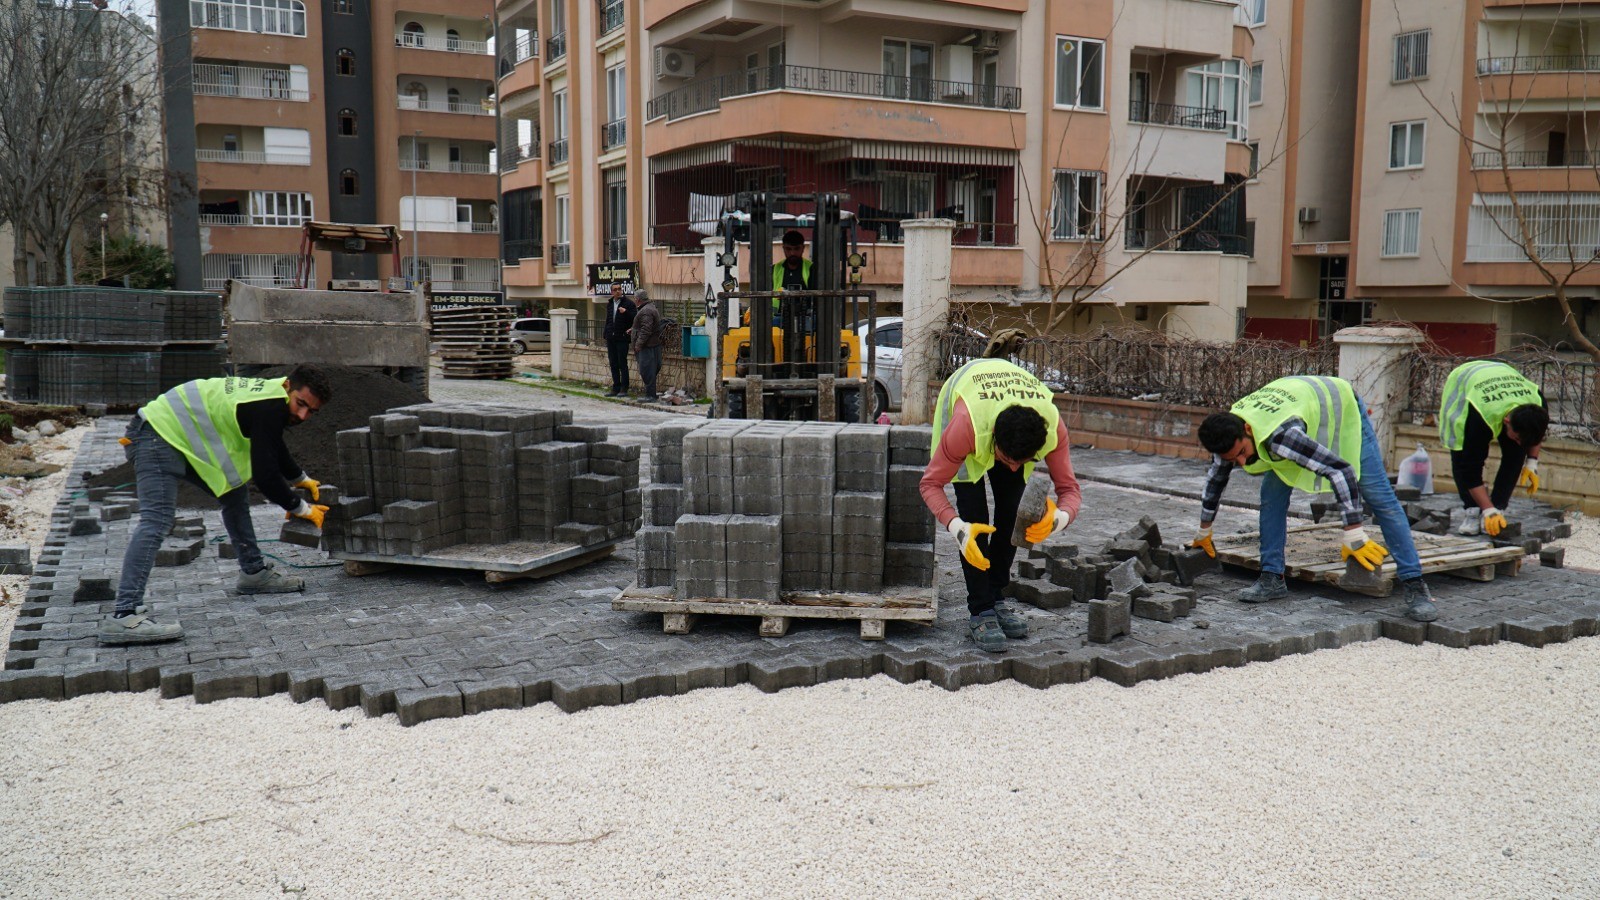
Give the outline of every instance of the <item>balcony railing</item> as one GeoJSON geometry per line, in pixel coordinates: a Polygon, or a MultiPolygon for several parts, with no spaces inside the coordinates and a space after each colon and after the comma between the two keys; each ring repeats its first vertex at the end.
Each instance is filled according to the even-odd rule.
{"type": "Polygon", "coordinates": [[[1221,131],[1227,127],[1224,110],[1132,100],[1129,109],[1129,121],[1135,123],[1188,128],[1204,130],[1221,131]]]}
{"type": "Polygon", "coordinates": [[[207,149],[196,149],[195,154],[196,161],[225,163],[310,166],[311,162],[310,152],[301,153],[238,151],[207,149]]]}
{"type": "MultiPolygon", "coordinates": [[[[1600,151],[1574,151],[1554,152],[1543,150],[1539,151],[1512,151],[1504,154],[1504,165],[1508,168],[1585,168],[1600,167],[1600,151]]],[[[1502,167],[1502,154],[1496,151],[1477,152],[1472,155],[1472,165],[1474,169],[1498,169],[1502,167]]]]}
{"type": "Polygon", "coordinates": [[[606,261],[616,261],[628,259],[628,238],[624,235],[607,238],[605,243],[606,261]]]}
{"type": "Polygon", "coordinates": [[[509,74],[516,65],[527,60],[537,58],[539,49],[539,39],[536,32],[528,32],[519,37],[502,51],[501,58],[500,75],[503,77],[509,74]]]}
{"type": "Polygon", "coordinates": [[[532,258],[542,258],[543,254],[542,242],[536,239],[505,240],[503,251],[503,261],[505,265],[517,265],[521,259],[532,258]]]}
{"type": "Polygon", "coordinates": [[[1600,72],[1600,55],[1569,55],[1560,55],[1488,57],[1477,60],[1477,75],[1515,74],[1552,72],[1600,72]]]}
{"type": "Polygon", "coordinates": [[[647,106],[647,116],[652,119],[662,116],[673,119],[719,108],[721,100],[767,91],[779,90],[882,98],[1010,110],[1020,109],[1020,87],[883,75],[876,73],[787,65],[754,68],[693,83],[652,99],[647,106]]]}
{"type": "Polygon", "coordinates": [[[467,40],[447,35],[441,36],[402,32],[395,33],[395,43],[397,47],[472,54],[486,54],[490,52],[489,46],[486,41],[467,40]]]}
{"type": "Polygon", "coordinates": [[[622,27],[625,20],[625,4],[620,0],[600,0],[600,30],[602,35],[608,34],[622,27]]]}
{"type": "Polygon", "coordinates": [[[536,142],[530,144],[512,145],[501,151],[500,167],[503,172],[516,168],[518,164],[524,161],[540,159],[540,145],[536,142]]]}
{"type": "Polygon", "coordinates": [[[1181,252],[1206,252],[1239,255],[1247,255],[1248,243],[1246,236],[1230,234],[1212,230],[1181,230],[1126,227],[1124,237],[1124,248],[1130,250],[1145,250],[1181,252]]]}
{"type": "Polygon", "coordinates": [[[623,145],[626,140],[626,119],[617,119],[606,123],[602,127],[602,147],[608,150],[623,145]]]}
{"type": "Polygon", "coordinates": [[[550,246],[551,253],[550,256],[552,265],[558,267],[565,267],[571,265],[571,247],[570,243],[555,243],[550,246]]]}
{"type": "Polygon", "coordinates": [[[313,220],[308,215],[289,215],[207,214],[203,213],[198,216],[200,225],[216,226],[283,227],[301,227],[305,222],[313,220]]]}
{"type": "Polygon", "coordinates": [[[273,69],[211,64],[194,64],[192,79],[193,93],[197,95],[283,100],[302,102],[309,101],[309,91],[291,89],[290,72],[286,69],[273,69]]]}
{"type": "Polygon", "coordinates": [[[477,234],[497,234],[499,230],[498,222],[472,222],[468,223],[459,223],[464,226],[462,230],[477,234]]]}
{"type": "Polygon", "coordinates": [[[458,100],[429,100],[406,94],[401,94],[397,101],[399,109],[483,116],[494,116],[493,111],[485,109],[482,104],[458,100]]]}
{"type": "Polygon", "coordinates": [[[548,161],[550,166],[558,166],[567,163],[569,155],[569,144],[566,138],[549,142],[548,153],[548,161]]]}
{"type": "Polygon", "coordinates": [[[215,226],[248,226],[252,224],[251,217],[247,215],[229,214],[207,214],[203,213],[198,216],[200,225],[215,226]]]}
{"type": "Polygon", "coordinates": [[[553,63],[565,57],[567,50],[567,33],[563,31],[549,37],[546,42],[547,59],[549,63],[553,63]]]}
{"type": "Polygon", "coordinates": [[[428,171],[457,174],[493,174],[493,168],[487,163],[474,163],[454,161],[438,164],[426,159],[416,160],[401,158],[399,167],[401,171],[428,171]]]}

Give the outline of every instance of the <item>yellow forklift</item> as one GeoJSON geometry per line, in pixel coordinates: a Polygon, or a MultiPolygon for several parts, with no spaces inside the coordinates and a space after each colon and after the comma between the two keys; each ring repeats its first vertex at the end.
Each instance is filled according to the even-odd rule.
{"type": "Polygon", "coordinates": [[[714,370],[720,374],[714,389],[713,417],[868,422],[879,413],[873,403],[876,374],[875,327],[877,313],[875,291],[860,288],[866,257],[858,248],[854,217],[840,209],[841,194],[800,195],[762,192],[737,195],[734,211],[723,215],[724,249],[717,259],[724,272],[715,310],[721,340],[713,341],[714,370]],[[774,238],[789,228],[811,231],[813,289],[783,291],[772,285],[774,238]],[[748,235],[750,288],[740,291],[735,272],[738,239],[748,235]],[[774,211],[775,205],[814,204],[814,212],[797,215],[774,211]],[[865,323],[865,356],[859,327],[846,327],[846,323],[865,323]]]}

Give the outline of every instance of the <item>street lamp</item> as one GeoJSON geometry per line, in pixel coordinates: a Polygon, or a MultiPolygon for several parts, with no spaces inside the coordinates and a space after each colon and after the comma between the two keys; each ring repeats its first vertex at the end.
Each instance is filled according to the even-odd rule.
{"type": "Polygon", "coordinates": [[[101,275],[101,280],[104,281],[107,276],[106,253],[106,245],[108,221],[109,215],[103,211],[99,216],[100,224],[101,275]]]}

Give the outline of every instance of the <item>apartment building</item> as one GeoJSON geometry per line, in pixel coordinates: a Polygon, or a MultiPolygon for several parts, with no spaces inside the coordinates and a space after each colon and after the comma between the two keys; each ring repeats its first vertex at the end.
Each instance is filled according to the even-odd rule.
{"type": "Polygon", "coordinates": [[[230,277],[264,285],[293,284],[302,224],[309,219],[398,225],[407,237],[402,260],[317,251],[310,283],[324,287],[332,280],[405,278],[448,290],[483,290],[499,288],[499,203],[495,125],[494,14],[492,0],[158,0],[162,43],[172,246],[180,289],[217,289],[230,277]]]}
{"type": "Polygon", "coordinates": [[[505,285],[510,297],[573,305],[591,322],[599,307],[582,301],[584,264],[635,258],[658,296],[685,301],[703,294],[704,242],[737,192],[753,190],[844,193],[869,262],[863,278],[891,308],[901,300],[904,220],[937,215],[955,220],[952,298],[1020,319],[1046,302],[1052,285],[1076,287],[1090,309],[1067,327],[1088,328],[1126,319],[1181,333],[1231,339],[1243,321],[1249,249],[1244,183],[1250,172],[1249,72],[1259,0],[943,0],[809,3],[658,0],[637,4],[567,0],[502,0],[499,5],[501,140],[505,212],[505,285]]]}

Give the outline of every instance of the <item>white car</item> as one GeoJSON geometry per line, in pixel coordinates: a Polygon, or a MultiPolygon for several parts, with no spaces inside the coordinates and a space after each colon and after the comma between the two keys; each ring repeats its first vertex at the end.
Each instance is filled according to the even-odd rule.
{"type": "MultiPolygon", "coordinates": [[[[900,317],[878,317],[876,329],[876,376],[874,412],[882,411],[885,407],[899,411],[902,403],[902,355],[904,320],[900,317]]],[[[988,340],[987,336],[975,330],[967,329],[969,340],[963,342],[964,346],[956,348],[956,359],[961,361],[981,354],[988,340]]],[[[867,342],[868,324],[864,321],[854,325],[864,348],[867,342]]],[[[867,366],[866,350],[863,348],[861,364],[867,366]]]]}
{"type": "Polygon", "coordinates": [[[548,352],[550,348],[550,320],[546,318],[522,318],[514,321],[511,326],[510,336],[513,353],[517,355],[532,352],[548,352]]]}

